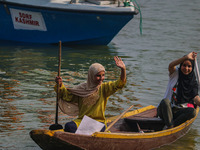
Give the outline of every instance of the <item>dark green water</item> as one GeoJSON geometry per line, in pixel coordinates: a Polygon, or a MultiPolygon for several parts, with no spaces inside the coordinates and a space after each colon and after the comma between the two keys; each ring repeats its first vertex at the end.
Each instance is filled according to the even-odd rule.
{"type": "MultiPolygon", "coordinates": [[[[118,78],[120,72],[114,63],[113,56],[121,56],[125,63],[127,68],[127,84],[125,88],[111,97],[108,103],[106,113],[107,116],[119,115],[127,108],[134,103],[134,109],[149,105],[153,105],[157,106],[164,94],[167,85],[168,77],[168,73],[167,69],[169,62],[190,52],[195,51],[199,52],[200,48],[200,44],[199,40],[200,36],[200,0],[195,0],[191,1],[181,0],[174,1],[170,0],[160,1],[152,0],[146,1],[142,0],[137,2],[141,5],[143,17],[143,35],[141,36],[139,32],[139,15],[134,18],[113,40],[108,46],[79,46],[63,47],[62,52],[62,69],[61,74],[64,79],[64,83],[70,87],[86,80],[88,67],[94,62],[98,62],[104,65],[106,69],[106,80],[112,80],[118,78]]],[[[33,129],[42,128],[47,128],[50,124],[54,123],[56,94],[53,89],[54,83],[54,79],[57,74],[57,60],[58,46],[42,45],[25,45],[6,43],[0,42],[0,140],[0,149],[40,150],[40,148],[33,142],[29,136],[29,132],[33,129]]],[[[198,116],[191,129],[185,136],[171,145],[160,148],[161,150],[168,149],[183,149],[196,150],[200,149],[200,118],[198,116]]],[[[59,123],[62,124],[73,119],[61,113],[59,115],[59,123]]]]}

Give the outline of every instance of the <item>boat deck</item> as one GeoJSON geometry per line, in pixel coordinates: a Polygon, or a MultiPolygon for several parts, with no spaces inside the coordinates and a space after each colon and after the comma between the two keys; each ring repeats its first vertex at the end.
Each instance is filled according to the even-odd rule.
{"type": "MultiPolygon", "coordinates": [[[[35,1],[29,0],[18,0],[17,3],[18,4],[24,5],[28,5],[40,7],[56,8],[61,9],[74,9],[89,10],[87,9],[96,10],[105,10],[106,8],[106,11],[122,11],[133,12],[135,11],[135,7],[124,7],[123,1],[109,0],[42,0],[44,1],[38,0],[33,0],[35,1]]],[[[16,3],[16,0],[6,0],[2,2],[5,2],[16,3]]]]}

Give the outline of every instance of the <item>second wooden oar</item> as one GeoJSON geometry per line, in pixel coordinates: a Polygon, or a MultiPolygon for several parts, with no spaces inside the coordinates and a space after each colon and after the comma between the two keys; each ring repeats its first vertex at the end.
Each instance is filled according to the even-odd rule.
{"type": "Polygon", "coordinates": [[[131,109],[134,105],[131,105],[129,108],[124,111],[121,115],[116,118],[117,119],[113,121],[108,127],[105,131],[106,132],[120,119],[123,115],[131,109]]]}

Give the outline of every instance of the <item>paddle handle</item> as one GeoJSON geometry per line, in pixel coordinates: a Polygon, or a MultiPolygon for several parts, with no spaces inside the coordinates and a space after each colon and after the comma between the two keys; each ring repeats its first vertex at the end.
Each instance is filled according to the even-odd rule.
{"type": "Polygon", "coordinates": [[[198,65],[197,61],[197,57],[195,60],[196,73],[197,75],[198,85],[200,85],[200,78],[198,65]]]}
{"type": "MultiPolygon", "coordinates": [[[[58,61],[58,77],[60,77],[61,67],[61,54],[62,44],[60,40],[59,42],[59,46],[58,61]]],[[[59,96],[60,86],[58,82],[57,87],[57,92],[56,107],[56,113],[55,120],[55,124],[58,124],[58,106],[59,96]]]]}
{"type": "Polygon", "coordinates": [[[121,117],[131,109],[134,105],[132,105],[128,108],[119,116],[111,123],[105,131],[106,132],[118,121],[121,117]]]}
{"type": "Polygon", "coordinates": [[[60,40],[59,43],[59,52],[58,56],[59,60],[58,69],[58,77],[60,77],[61,67],[61,56],[62,44],[60,40]]]}

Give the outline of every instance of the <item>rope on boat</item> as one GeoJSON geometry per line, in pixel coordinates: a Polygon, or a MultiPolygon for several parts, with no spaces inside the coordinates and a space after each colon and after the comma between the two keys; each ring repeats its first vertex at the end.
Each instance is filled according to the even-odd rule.
{"type": "Polygon", "coordinates": [[[135,9],[139,11],[140,17],[140,33],[142,36],[142,14],[140,8],[140,7],[137,2],[136,0],[132,0],[130,1],[136,4],[135,9]]]}
{"type": "Polygon", "coordinates": [[[129,0],[131,1],[125,0],[124,5],[124,7],[129,6],[129,7],[133,7],[139,12],[140,16],[140,27],[139,25],[140,29],[140,35],[142,35],[142,14],[140,8],[140,7],[137,2],[136,0],[129,0]]]}

